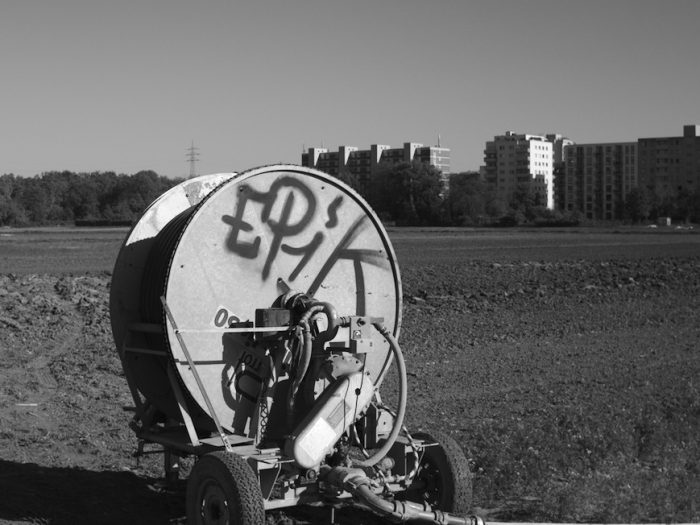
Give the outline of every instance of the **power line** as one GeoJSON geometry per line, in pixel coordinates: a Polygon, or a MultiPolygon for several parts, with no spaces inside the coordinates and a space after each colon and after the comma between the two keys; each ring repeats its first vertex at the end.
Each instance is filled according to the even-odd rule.
{"type": "Polygon", "coordinates": [[[187,149],[186,158],[190,165],[190,169],[189,178],[193,178],[197,176],[196,173],[196,163],[199,159],[199,148],[195,147],[193,140],[191,146],[187,149]]]}

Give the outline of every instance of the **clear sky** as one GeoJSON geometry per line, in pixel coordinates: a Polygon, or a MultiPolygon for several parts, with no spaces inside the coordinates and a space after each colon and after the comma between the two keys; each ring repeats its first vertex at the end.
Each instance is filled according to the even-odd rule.
{"type": "Polygon", "coordinates": [[[303,147],[346,144],[366,148],[373,142],[398,146],[408,140],[432,146],[440,133],[442,145],[452,149],[452,172],[478,168],[483,162],[484,142],[508,129],[521,133],[560,133],[580,143],[635,140],[639,137],[679,136],[684,124],[700,124],[700,0],[227,0],[3,0],[0,10],[0,172],[28,176],[51,170],[135,172],[150,168],[165,176],[188,176],[186,154],[192,140],[199,149],[198,174],[235,171],[276,162],[299,163],[303,147]]]}

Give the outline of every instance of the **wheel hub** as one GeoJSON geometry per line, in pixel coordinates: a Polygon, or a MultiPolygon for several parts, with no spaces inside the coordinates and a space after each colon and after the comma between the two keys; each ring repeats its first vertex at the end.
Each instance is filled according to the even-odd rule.
{"type": "Polygon", "coordinates": [[[202,490],[200,512],[203,524],[210,525],[224,525],[230,523],[230,515],[228,502],[225,494],[222,488],[217,483],[208,483],[202,490]]]}

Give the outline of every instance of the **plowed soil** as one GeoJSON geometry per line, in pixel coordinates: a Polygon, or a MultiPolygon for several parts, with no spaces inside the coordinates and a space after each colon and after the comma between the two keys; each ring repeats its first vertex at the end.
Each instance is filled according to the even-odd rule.
{"type": "MultiPolygon", "coordinates": [[[[489,519],[616,522],[700,521],[700,327],[700,252],[695,241],[668,257],[661,249],[609,253],[589,247],[547,257],[548,249],[483,253],[484,257],[453,254],[457,241],[449,237],[430,257],[424,240],[403,239],[396,243],[403,279],[404,315],[400,341],[408,362],[410,391],[408,425],[411,430],[441,429],[456,439],[468,455],[474,476],[474,506],[489,519]]],[[[137,443],[129,427],[131,399],[111,337],[108,307],[110,271],[55,272],[49,260],[41,273],[0,273],[0,523],[127,523],[146,524],[185,523],[183,485],[173,491],[162,487],[160,455],[133,458],[137,443]]]]}

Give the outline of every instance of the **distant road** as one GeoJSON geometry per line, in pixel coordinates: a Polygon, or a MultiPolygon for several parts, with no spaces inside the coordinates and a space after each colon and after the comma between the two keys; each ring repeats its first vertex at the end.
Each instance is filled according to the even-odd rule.
{"type": "Polygon", "coordinates": [[[438,263],[450,264],[466,260],[510,261],[519,260],[532,261],[630,259],[661,257],[691,257],[700,256],[700,231],[668,229],[630,229],[615,230],[570,229],[526,230],[498,229],[492,230],[468,229],[464,230],[446,229],[390,229],[389,233],[400,264],[419,265],[438,263]]]}
{"type": "MultiPolygon", "coordinates": [[[[517,229],[394,228],[388,230],[400,265],[458,264],[467,260],[506,261],[530,261],[632,259],[663,257],[700,257],[700,230],[621,228],[617,230],[577,229],[535,229],[527,230],[517,229]]],[[[88,272],[111,272],[119,250],[128,232],[127,228],[62,228],[16,229],[0,228],[0,273],[28,274],[32,273],[77,274],[88,272]]]]}
{"type": "Polygon", "coordinates": [[[80,274],[88,272],[112,271],[116,257],[129,229],[124,228],[40,228],[16,229],[0,228],[0,273],[31,274],[80,274]]]}

